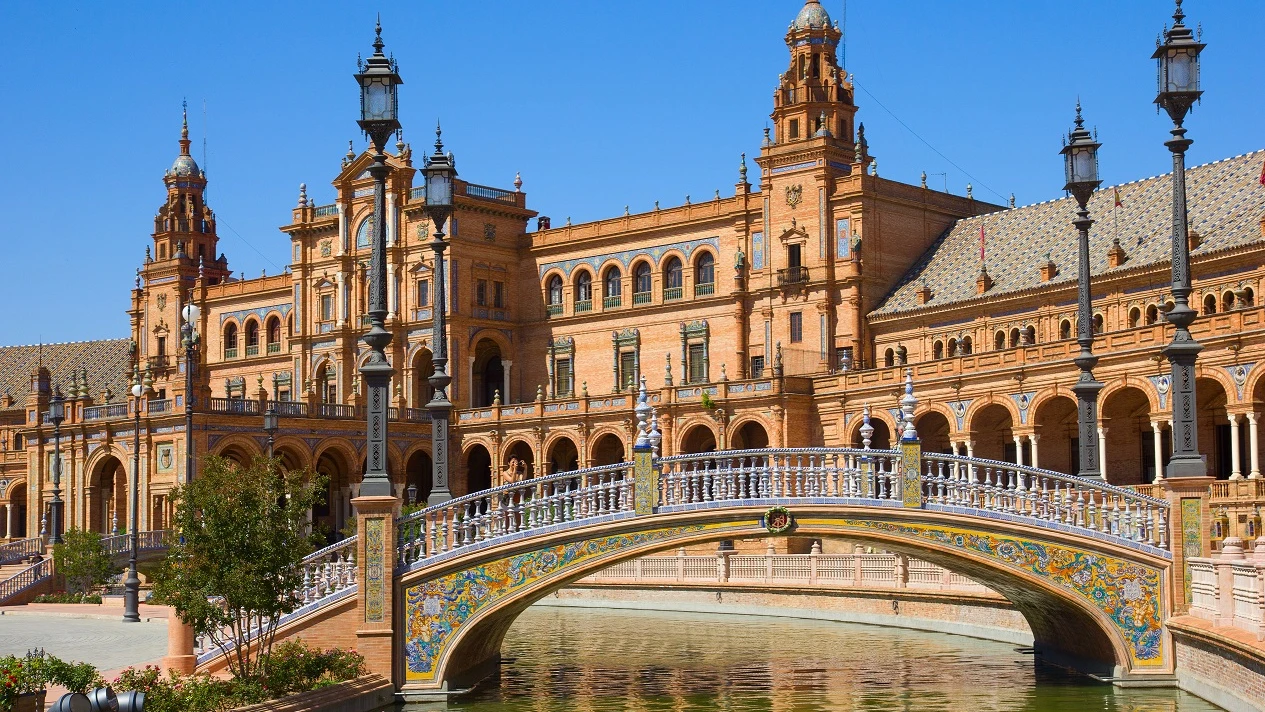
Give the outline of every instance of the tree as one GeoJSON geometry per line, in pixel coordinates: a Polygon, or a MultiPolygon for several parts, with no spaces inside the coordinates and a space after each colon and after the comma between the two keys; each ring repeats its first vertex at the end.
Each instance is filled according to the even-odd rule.
{"type": "Polygon", "coordinates": [[[54,545],[53,554],[55,571],[64,577],[68,589],[73,593],[88,593],[91,589],[105,585],[118,570],[114,565],[103,544],[101,536],[96,532],[72,528],[64,533],[62,542],[54,545]]]}
{"type": "Polygon", "coordinates": [[[257,458],[244,467],[218,457],[207,457],[196,480],[178,488],[173,495],[178,503],[173,523],[177,535],[153,583],[156,600],[173,607],[181,620],[221,649],[231,672],[239,679],[255,679],[263,674],[279,617],[296,609],[302,603],[303,560],[312,550],[307,514],[322,484],[317,477],[305,472],[281,472],[276,460],[257,458]]]}

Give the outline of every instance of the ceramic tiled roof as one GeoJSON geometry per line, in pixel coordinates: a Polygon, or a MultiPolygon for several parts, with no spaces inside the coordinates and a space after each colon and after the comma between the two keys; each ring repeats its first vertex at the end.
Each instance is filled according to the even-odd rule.
{"type": "MultiPolygon", "coordinates": [[[[1039,269],[1049,253],[1059,272],[1050,285],[1076,280],[1077,261],[1074,199],[1068,197],[957,221],[924,255],[871,314],[884,315],[945,306],[977,297],[976,281],[979,274],[980,226],[985,226],[987,270],[994,283],[988,297],[1030,289],[1042,285],[1039,269]],[[931,288],[931,300],[919,306],[916,295],[924,282],[931,288]]],[[[1189,226],[1202,240],[1194,255],[1241,246],[1262,240],[1260,220],[1265,211],[1265,187],[1259,183],[1265,150],[1186,169],[1189,226]]],[[[1171,173],[1116,186],[1101,187],[1087,205],[1095,222],[1090,237],[1091,272],[1096,275],[1108,272],[1108,251],[1117,236],[1128,259],[1116,271],[1169,261],[1171,254],[1171,173]],[[1114,194],[1118,187],[1123,206],[1114,208],[1114,194]]]]}
{"type": "Polygon", "coordinates": [[[53,383],[60,386],[64,394],[68,396],[73,372],[77,374],[86,368],[88,390],[93,399],[99,399],[102,391],[108,386],[118,400],[126,397],[130,372],[129,339],[111,339],[104,340],[35,345],[0,347],[0,397],[7,392],[15,401],[15,407],[21,407],[30,391],[31,378],[42,362],[50,371],[53,383]]]}

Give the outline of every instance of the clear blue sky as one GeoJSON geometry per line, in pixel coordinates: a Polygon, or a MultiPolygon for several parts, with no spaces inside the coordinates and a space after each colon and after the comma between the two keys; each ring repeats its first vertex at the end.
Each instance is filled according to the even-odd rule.
{"type": "MultiPolygon", "coordinates": [[[[1,134],[8,141],[0,171],[0,345],[125,336],[129,290],[165,192],[160,177],[176,155],[181,99],[188,97],[197,160],[208,137],[210,204],[218,212],[221,248],[236,272],[276,274],[286,263],[288,242],[275,227],[289,221],[300,181],[320,204],[333,201],[332,180],[350,138],[363,148],[356,126],[355,57],[370,52],[375,6],[365,3],[225,3],[4,3],[0,6],[1,134]]],[[[783,34],[801,5],[800,1],[437,1],[381,4],[385,40],[401,66],[404,134],[417,151],[428,145],[438,116],[464,179],[507,188],[521,170],[530,206],[555,219],[583,221],[685,201],[733,192],[740,152],[757,153],[777,77],[788,66],[783,34]]],[[[1013,191],[1021,205],[1061,196],[1060,134],[1068,128],[1078,94],[1102,142],[1101,169],[1107,182],[1123,182],[1168,171],[1167,120],[1154,112],[1154,39],[1173,11],[1169,0],[1077,4],[1065,2],[890,2],[851,0],[847,18],[847,68],[858,75],[860,115],[883,176],[916,183],[923,169],[961,194],[972,180],[976,197],[1001,202],[1013,191]],[[973,177],[968,177],[904,128],[892,114],[973,177]]],[[[1265,4],[1256,0],[1188,0],[1189,22],[1205,26],[1204,100],[1189,121],[1192,165],[1265,147],[1265,64],[1260,57],[1265,4]]],[[[825,6],[837,20],[843,0],[829,0],[825,6]]]]}

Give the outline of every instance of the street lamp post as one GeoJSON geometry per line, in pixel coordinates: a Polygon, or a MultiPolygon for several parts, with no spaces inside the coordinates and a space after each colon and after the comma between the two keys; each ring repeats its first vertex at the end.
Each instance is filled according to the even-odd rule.
{"type": "Polygon", "coordinates": [[[1091,283],[1089,245],[1089,230],[1094,221],[1090,218],[1086,203],[1100,184],[1097,167],[1097,151],[1101,146],[1085,128],[1079,101],[1076,106],[1075,128],[1071,131],[1061,152],[1064,157],[1066,182],[1065,189],[1072,194],[1078,206],[1077,217],[1072,223],[1078,229],[1079,260],[1078,283],[1078,317],[1077,340],[1081,350],[1074,360],[1081,372],[1078,381],[1072,387],[1078,402],[1079,467],[1078,476],[1085,478],[1103,479],[1106,474],[1099,471],[1097,424],[1098,396],[1104,385],[1095,379],[1092,370],[1099,359],[1092,353],[1094,335],[1091,306],[1091,283]]]}
{"type": "Polygon", "coordinates": [[[384,207],[387,176],[391,170],[386,161],[384,147],[391,134],[399,130],[397,92],[402,80],[396,71],[395,61],[384,55],[380,21],[375,28],[374,53],[364,62],[355,76],[361,88],[361,119],[357,122],[374,147],[373,164],[367,169],[374,180],[374,210],[372,220],[372,253],[370,274],[369,331],[361,338],[370,348],[369,356],[360,369],[368,391],[367,440],[367,463],[360,489],[360,496],[391,496],[393,492],[387,468],[388,405],[390,384],[394,372],[385,351],[393,336],[383,325],[387,314],[385,237],[387,221],[384,207]]]}
{"type": "Polygon", "coordinates": [[[49,420],[52,424],[54,429],[54,453],[52,467],[52,483],[53,487],[50,508],[51,543],[56,544],[62,543],[62,522],[63,504],[60,487],[61,471],[60,427],[65,417],[65,411],[64,398],[58,385],[50,399],[49,410],[49,420]]]}
{"type": "Polygon", "coordinates": [[[433,345],[432,354],[433,372],[429,379],[433,392],[432,400],[426,405],[431,414],[432,440],[433,488],[427,502],[432,505],[452,499],[449,481],[448,420],[452,404],[446,391],[452,379],[447,372],[446,309],[447,304],[444,253],[446,246],[443,229],[453,210],[454,181],[456,176],[455,161],[451,153],[444,154],[440,128],[437,124],[434,154],[426,158],[422,171],[425,178],[425,210],[433,224],[431,247],[434,253],[435,293],[433,308],[433,345]]]}
{"type": "Polygon", "coordinates": [[[270,461],[274,456],[274,445],[275,435],[279,428],[279,418],[275,403],[270,400],[263,416],[263,429],[268,434],[266,455],[270,461]]]}
{"type": "Polygon", "coordinates": [[[1172,420],[1174,429],[1173,452],[1168,469],[1168,477],[1201,477],[1206,475],[1206,467],[1198,448],[1197,404],[1194,366],[1201,347],[1188,330],[1197,315],[1189,303],[1191,284],[1185,181],[1185,152],[1193,142],[1186,138],[1183,123],[1186,115],[1202,93],[1199,87],[1199,55],[1205,45],[1197,41],[1190,28],[1184,25],[1181,0],[1177,0],[1173,26],[1165,32],[1165,43],[1158,44],[1153,56],[1158,65],[1158,91],[1155,103],[1166,110],[1174,125],[1172,137],[1164,143],[1173,155],[1172,194],[1172,248],[1171,290],[1175,306],[1165,316],[1175,327],[1173,339],[1163,350],[1171,365],[1172,420]]]}
{"type": "Polygon", "coordinates": [[[196,325],[200,317],[200,308],[190,300],[184,307],[182,311],[184,322],[181,328],[182,334],[182,344],[185,349],[185,443],[186,457],[185,480],[186,484],[194,479],[193,424],[194,384],[194,371],[197,359],[197,350],[200,340],[196,325]]]}
{"type": "Polygon", "coordinates": [[[134,361],[133,383],[131,390],[134,400],[133,459],[133,472],[130,491],[130,509],[131,519],[129,531],[129,551],[128,574],[124,584],[124,611],[123,618],[124,622],[140,622],[139,609],[139,578],[137,568],[139,541],[138,521],[140,462],[140,440],[141,412],[143,400],[148,390],[141,377],[137,347],[134,342],[131,348],[134,361]]]}

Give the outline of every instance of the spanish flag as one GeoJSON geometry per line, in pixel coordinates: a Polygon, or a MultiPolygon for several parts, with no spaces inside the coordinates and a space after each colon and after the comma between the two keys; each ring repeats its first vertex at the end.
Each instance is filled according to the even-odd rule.
{"type": "MultiPolygon", "coordinates": [[[[1116,208],[1124,206],[1122,200],[1118,187],[1114,189],[1114,204],[1116,208]]],[[[1265,177],[1262,178],[1265,180],[1265,177]]]]}
{"type": "Polygon", "coordinates": [[[1265,186],[1265,164],[1263,164],[1262,171],[1260,179],[1260,183],[1265,186]]]}

